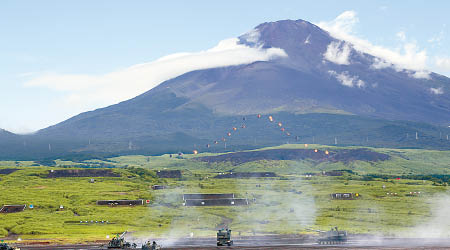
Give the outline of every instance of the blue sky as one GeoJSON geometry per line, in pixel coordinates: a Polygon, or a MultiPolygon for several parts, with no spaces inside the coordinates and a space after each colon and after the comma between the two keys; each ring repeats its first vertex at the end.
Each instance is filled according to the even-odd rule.
{"type": "MultiPolygon", "coordinates": [[[[449,1],[398,1],[198,1],[38,1],[2,0],[0,4],[0,72],[0,127],[15,132],[30,132],[56,123],[82,112],[108,105],[144,91],[146,85],[141,85],[126,95],[111,98],[116,92],[110,91],[100,92],[111,82],[98,78],[94,78],[102,87],[88,89],[92,77],[108,75],[109,79],[115,77],[114,73],[138,64],[149,63],[164,56],[181,52],[199,52],[212,48],[225,39],[236,37],[250,30],[260,23],[285,19],[303,19],[314,23],[329,22],[348,10],[355,14],[354,22],[349,32],[354,36],[391,50],[401,51],[405,44],[413,44],[416,52],[426,52],[423,68],[450,76],[450,34],[449,1]],[[98,101],[91,101],[97,94],[102,95],[98,101]],[[58,86],[59,82],[70,82],[63,87],[58,86]],[[78,81],[84,81],[81,88],[78,81]]],[[[123,80],[133,82],[133,78],[123,80]]],[[[134,88],[128,82],[128,88],[134,88]]]]}

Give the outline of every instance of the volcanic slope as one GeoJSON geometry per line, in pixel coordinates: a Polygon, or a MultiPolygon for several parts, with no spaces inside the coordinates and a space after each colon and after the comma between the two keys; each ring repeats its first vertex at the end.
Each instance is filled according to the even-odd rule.
{"type": "MultiPolygon", "coordinates": [[[[384,60],[354,49],[352,44],[332,38],[329,33],[310,23],[302,20],[284,20],[262,24],[239,38],[239,43],[256,48],[278,48],[283,50],[287,56],[241,65],[193,71],[164,82],[145,93],[130,100],[104,108],[81,114],[63,122],[40,131],[35,135],[26,137],[35,147],[29,146],[27,150],[20,149],[23,139],[18,140],[15,147],[8,146],[5,150],[15,148],[14,154],[27,156],[38,151],[40,155],[62,155],[68,152],[137,153],[157,153],[192,150],[214,142],[227,134],[230,129],[251,121],[242,119],[258,114],[275,116],[292,136],[287,136],[276,129],[255,122],[238,137],[228,138],[228,149],[247,148],[278,144],[288,141],[312,142],[326,144],[359,145],[448,149],[450,144],[446,137],[450,132],[447,127],[450,120],[450,78],[433,73],[423,76],[423,72],[376,66],[384,60]],[[421,138],[414,139],[416,131],[421,138]]],[[[223,143],[216,147],[214,151],[225,150],[223,143]]],[[[10,155],[4,151],[0,155],[10,155]]],[[[201,150],[213,150],[208,147],[201,150]]]]}

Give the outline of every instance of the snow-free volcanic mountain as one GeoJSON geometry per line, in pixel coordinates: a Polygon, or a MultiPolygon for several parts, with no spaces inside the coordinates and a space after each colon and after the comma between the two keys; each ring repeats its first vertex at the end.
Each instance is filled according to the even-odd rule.
{"type": "MultiPolygon", "coordinates": [[[[169,80],[133,99],[101,109],[81,114],[54,126],[42,130],[27,139],[36,142],[36,147],[44,147],[43,151],[49,151],[47,141],[61,145],[59,154],[70,152],[132,152],[155,153],[188,150],[221,138],[232,128],[246,122],[249,128],[229,140],[228,148],[246,148],[287,142],[294,137],[280,136],[279,131],[257,121],[256,114],[271,115],[285,123],[286,127],[298,141],[306,141],[314,139],[316,143],[332,144],[336,142],[335,138],[341,138],[338,143],[379,146],[401,146],[449,148],[449,142],[441,138],[449,133],[447,127],[450,123],[450,78],[433,73],[417,72],[392,66],[381,59],[357,50],[350,43],[333,38],[329,33],[306,21],[300,20],[285,20],[261,24],[239,38],[239,43],[256,48],[280,48],[287,54],[268,61],[258,61],[249,64],[193,71],[169,80]],[[419,130],[422,141],[414,140],[412,135],[419,130]]],[[[219,151],[219,146],[214,146],[203,150],[219,151]]],[[[59,150],[52,146],[54,152],[59,150]]]]}

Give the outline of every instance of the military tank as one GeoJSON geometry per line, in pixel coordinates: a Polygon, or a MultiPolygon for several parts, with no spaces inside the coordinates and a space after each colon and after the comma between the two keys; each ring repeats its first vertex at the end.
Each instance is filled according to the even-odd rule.
{"type": "Polygon", "coordinates": [[[321,231],[319,232],[319,236],[318,243],[321,244],[342,244],[346,242],[347,242],[347,231],[339,230],[338,231],[338,227],[334,227],[329,231],[321,231]]]}
{"type": "Polygon", "coordinates": [[[0,243],[0,250],[20,250],[19,248],[11,247],[6,243],[2,243],[4,242],[0,243]]]}
{"type": "Polygon", "coordinates": [[[124,237],[127,232],[126,231],[120,235],[118,234],[108,243],[107,248],[108,249],[137,249],[137,244],[128,242],[125,241],[124,237]]]}
{"type": "Polygon", "coordinates": [[[219,229],[217,233],[217,246],[222,246],[226,245],[229,246],[233,245],[233,241],[231,239],[231,230],[227,229],[219,229]]]}

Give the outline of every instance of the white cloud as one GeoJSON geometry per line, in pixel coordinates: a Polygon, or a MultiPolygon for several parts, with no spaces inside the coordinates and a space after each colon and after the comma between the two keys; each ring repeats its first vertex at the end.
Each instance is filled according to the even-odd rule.
{"type": "Polygon", "coordinates": [[[444,34],[445,36],[444,30],[441,30],[438,34],[432,37],[428,40],[428,42],[436,45],[441,45],[442,40],[444,39],[444,34]]]}
{"type": "MultiPolygon", "coordinates": [[[[276,48],[265,49],[250,47],[238,43],[238,39],[234,38],[221,41],[217,46],[208,50],[194,53],[179,53],[166,56],[155,61],[136,65],[120,70],[101,75],[73,74],[64,74],[48,73],[36,76],[25,82],[25,86],[32,87],[42,87],[60,91],[64,94],[62,98],[64,104],[79,112],[85,111],[109,105],[132,98],[140,94],[153,88],[164,81],[173,78],[190,71],[211,68],[243,64],[247,64],[256,61],[266,61],[281,57],[286,57],[287,55],[282,49],[276,48]]],[[[77,113],[72,113],[68,115],[74,115],[77,113]]]]}
{"type": "Polygon", "coordinates": [[[384,60],[379,58],[375,58],[373,64],[371,66],[372,68],[377,69],[381,69],[389,67],[393,67],[392,63],[387,62],[384,60]]]}
{"type": "Polygon", "coordinates": [[[345,71],[341,73],[337,73],[336,71],[329,70],[328,73],[333,76],[343,85],[348,87],[352,87],[357,86],[355,87],[361,88],[365,87],[365,82],[362,80],[357,76],[352,76],[348,73],[350,72],[345,71]]]}
{"type": "Polygon", "coordinates": [[[408,72],[408,75],[411,77],[419,79],[431,79],[430,75],[430,71],[424,70],[420,71],[416,71],[408,72]]]}
{"type": "Polygon", "coordinates": [[[252,29],[252,30],[242,35],[241,37],[247,41],[249,43],[254,44],[258,44],[260,36],[260,34],[259,30],[255,29],[252,29]]]}
{"type": "MultiPolygon", "coordinates": [[[[359,22],[355,11],[345,11],[335,19],[329,22],[319,22],[317,25],[331,34],[335,38],[346,41],[352,44],[352,47],[358,51],[370,54],[385,62],[393,65],[397,70],[401,70],[405,69],[409,70],[426,72],[426,65],[427,57],[426,50],[420,50],[415,43],[405,42],[400,50],[392,50],[381,46],[375,45],[364,39],[359,38],[353,34],[353,26],[359,22]]],[[[376,68],[380,68],[380,61],[377,61],[373,67],[376,68]]],[[[400,37],[404,37],[402,33],[399,33],[400,37]]],[[[418,75],[426,76],[423,73],[418,75]]],[[[386,66],[389,64],[383,64],[386,66]]]]}
{"type": "Polygon", "coordinates": [[[338,64],[348,65],[350,63],[349,60],[350,50],[351,52],[349,45],[344,42],[332,42],[328,45],[327,50],[324,54],[324,58],[329,61],[338,64]]]}
{"type": "Polygon", "coordinates": [[[443,87],[438,87],[440,88],[431,88],[429,89],[432,94],[439,95],[443,94],[444,92],[442,88],[443,87]]]}
{"type": "Polygon", "coordinates": [[[398,38],[402,41],[405,41],[406,39],[406,35],[404,31],[401,31],[396,34],[397,38],[398,38]]]}
{"type": "Polygon", "coordinates": [[[450,71],[450,58],[440,57],[436,57],[435,59],[435,63],[437,67],[443,70],[450,71]]]}

